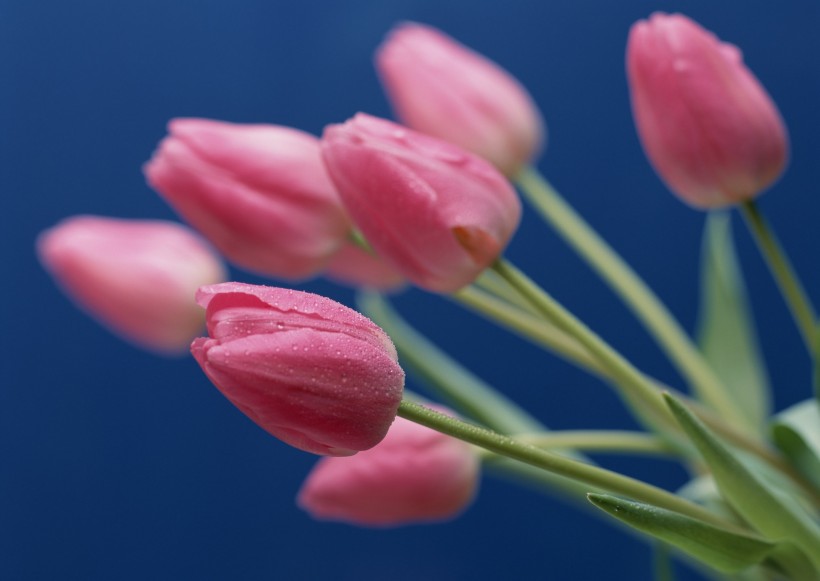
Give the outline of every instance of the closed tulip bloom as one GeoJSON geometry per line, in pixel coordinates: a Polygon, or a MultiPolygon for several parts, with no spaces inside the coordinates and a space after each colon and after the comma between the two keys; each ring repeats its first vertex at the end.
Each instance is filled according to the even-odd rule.
{"type": "Polygon", "coordinates": [[[297,497],[297,504],[316,519],[340,521],[356,525],[383,527],[451,519],[461,513],[473,500],[478,487],[480,465],[476,454],[468,444],[402,418],[397,418],[384,440],[378,446],[350,458],[323,458],[315,466],[304,483],[297,497]]]}
{"type": "Polygon", "coordinates": [[[200,288],[196,300],[205,308],[209,337],[195,339],[190,351],[211,381],[238,408],[261,427],[279,439],[299,449],[318,454],[345,456],[370,448],[382,440],[395,417],[402,395],[405,374],[398,364],[396,351],[388,336],[366,317],[328,298],[305,292],[239,283],[227,283],[200,288]]]}
{"type": "Polygon", "coordinates": [[[372,253],[367,251],[351,241],[345,244],[333,257],[323,273],[326,278],[341,284],[358,288],[378,289],[383,291],[396,290],[405,285],[406,281],[402,276],[379,257],[372,253]]]}
{"type": "Polygon", "coordinates": [[[528,93],[519,82],[501,67],[434,28],[414,23],[406,23],[394,28],[377,52],[375,62],[383,85],[397,115],[404,124],[416,130],[451,142],[488,160],[506,175],[513,176],[539,152],[545,139],[545,126],[539,111],[528,93]]]}
{"type": "Polygon", "coordinates": [[[521,212],[520,202],[514,190],[504,177],[486,161],[451,144],[368,115],[359,114],[347,123],[326,128],[322,142],[322,151],[327,168],[352,218],[376,253],[412,282],[425,289],[438,292],[452,292],[470,283],[499,256],[517,227],[521,212]]]}
{"type": "Polygon", "coordinates": [[[749,200],[759,194],[779,177],[786,165],[788,144],[787,131],[775,104],[757,79],[743,63],[741,53],[734,45],[724,43],[684,15],[655,13],[646,21],[638,21],[630,30],[626,57],[633,112],[641,142],[654,168],[671,190],[687,203],[698,208],[717,208],[749,200]]]}
{"type": "Polygon", "coordinates": [[[242,268],[265,275],[290,280],[305,279],[317,275],[348,236],[351,225],[337,194],[324,169],[316,137],[291,128],[269,125],[243,125],[200,119],[175,119],[169,125],[170,135],[164,139],[144,169],[149,182],[183,218],[206,236],[231,261],[242,268]]]}
{"type": "Polygon", "coordinates": [[[37,250],[41,262],[68,296],[82,309],[116,334],[139,346],[153,351],[172,354],[185,352],[191,340],[201,332],[204,319],[194,300],[196,289],[203,285],[218,283],[226,278],[225,268],[215,252],[198,236],[182,225],[163,221],[126,220],[92,216],[77,216],[65,220],[40,235],[37,241],[37,250]]]}

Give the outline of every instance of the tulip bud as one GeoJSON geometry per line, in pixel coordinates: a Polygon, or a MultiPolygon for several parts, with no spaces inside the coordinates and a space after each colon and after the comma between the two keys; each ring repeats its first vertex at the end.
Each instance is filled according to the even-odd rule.
{"type": "Polygon", "coordinates": [[[687,203],[698,208],[716,208],[738,203],[755,197],[779,177],[786,164],[788,141],[787,132],[776,106],[760,83],[743,63],[741,53],[735,46],[721,42],[713,35],[683,15],[656,13],[647,21],[638,21],[630,31],[626,57],[633,112],[639,136],[649,159],[669,188],[687,203]]]}
{"type": "Polygon", "coordinates": [[[317,519],[341,521],[356,525],[375,526],[395,526],[417,522],[439,521],[455,517],[465,509],[473,499],[478,488],[479,463],[476,453],[468,444],[402,418],[397,418],[384,440],[374,448],[350,458],[323,458],[315,466],[302,486],[297,499],[298,505],[317,519]]]}
{"type": "Polygon", "coordinates": [[[294,129],[270,125],[241,125],[201,119],[176,119],[169,123],[170,135],[164,139],[144,169],[149,182],[184,219],[204,234],[230,260],[241,267],[261,274],[291,280],[305,279],[316,275],[347,238],[351,225],[336,192],[323,167],[317,138],[294,129]]]}
{"type": "Polygon", "coordinates": [[[521,205],[513,188],[488,162],[449,143],[412,131],[390,122],[363,114],[359,114],[345,124],[326,127],[322,142],[322,151],[327,168],[353,220],[379,256],[420,287],[437,292],[455,291],[471,282],[499,256],[517,227],[521,212],[521,205]]]}
{"type": "Polygon", "coordinates": [[[354,287],[374,289],[385,291],[398,289],[405,284],[405,279],[399,273],[380,258],[351,241],[342,246],[333,257],[323,273],[325,277],[338,283],[354,287]]]}
{"type": "Polygon", "coordinates": [[[539,152],[545,139],[545,128],[541,115],[531,97],[518,81],[496,64],[432,27],[406,22],[394,29],[378,50],[375,61],[381,80],[396,113],[403,123],[416,130],[451,142],[488,160],[506,175],[513,176],[539,152]]]}
{"type": "Polygon", "coordinates": [[[170,354],[183,352],[203,326],[202,313],[193,300],[197,287],[223,281],[227,273],[221,261],[205,242],[182,225],[161,221],[124,220],[91,216],[75,216],[40,234],[37,243],[37,250],[41,262],[68,296],[82,309],[116,334],[146,349],[170,354]]]}
{"type": "Polygon", "coordinates": [[[192,354],[215,386],[238,408],[261,427],[279,439],[299,449],[318,454],[345,456],[372,447],[381,441],[395,417],[402,396],[404,373],[398,364],[396,351],[388,336],[366,317],[330,299],[306,292],[237,283],[227,283],[200,288],[196,300],[205,308],[209,338],[197,338],[191,346],[192,354]]]}

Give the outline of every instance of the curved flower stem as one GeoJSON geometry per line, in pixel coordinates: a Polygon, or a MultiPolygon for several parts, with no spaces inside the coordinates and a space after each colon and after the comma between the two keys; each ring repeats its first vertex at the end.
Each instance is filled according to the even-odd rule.
{"type": "Polygon", "coordinates": [[[680,513],[734,531],[742,532],[741,528],[717,516],[700,506],[664,490],[635,479],[534,447],[503,435],[469,424],[406,400],[400,404],[398,415],[404,418],[498,454],[577,481],[589,486],[680,513]]]}
{"type": "Polygon", "coordinates": [[[757,244],[767,263],[791,312],[807,348],[810,353],[814,353],[816,315],[813,307],[805,292],[803,287],[790,262],[768,223],[762,215],[753,201],[748,201],[740,205],[740,209],[751,232],[756,240],[757,244]]]}
{"type": "MultiPolygon", "coordinates": [[[[583,347],[577,340],[540,318],[536,319],[529,314],[506,302],[473,287],[468,287],[450,296],[455,300],[479,312],[491,320],[508,328],[531,340],[536,344],[574,364],[589,373],[605,380],[616,381],[610,368],[606,368],[583,347]]],[[[804,490],[810,490],[805,482],[778,453],[750,433],[736,429],[733,425],[726,422],[724,417],[717,412],[694,401],[687,400],[688,405],[693,409],[701,420],[732,444],[755,455],[774,468],[787,475],[804,490]]],[[[681,399],[686,400],[685,396],[651,377],[643,376],[645,382],[653,386],[656,393],[669,392],[681,399]]]]}
{"type": "Polygon", "coordinates": [[[514,433],[546,430],[544,426],[528,413],[502,394],[453,360],[408,324],[393,310],[388,302],[382,295],[372,292],[362,292],[357,295],[358,307],[385,330],[393,341],[400,355],[402,362],[424,379],[428,388],[437,393],[442,399],[486,426],[503,433],[514,433]]]}
{"type": "Polygon", "coordinates": [[[527,311],[496,296],[473,286],[468,286],[450,295],[451,299],[492,321],[528,339],[588,372],[594,374],[601,375],[605,373],[599,363],[576,340],[539,317],[534,317],[531,311],[527,311]]]}
{"type": "Polygon", "coordinates": [[[701,400],[720,412],[730,421],[739,426],[748,427],[744,418],[738,413],[722,383],[685,331],[657,296],[635,272],[583,219],[535,169],[529,168],[518,176],[517,182],[522,191],[541,214],[552,226],[588,263],[614,290],[653,336],[701,400]]]}
{"type": "Polygon", "coordinates": [[[451,296],[457,296],[463,292],[473,290],[492,297],[498,301],[502,301],[523,311],[531,313],[535,312],[530,304],[524,299],[491,269],[485,269],[479,277],[471,284],[450,295],[451,296]]]}
{"type": "Polygon", "coordinates": [[[664,441],[656,436],[642,432],[613,430],[562,430],[535,434],[516,434],[515,439],[520,442],[531,445],[541,450],[572,449],[587,452],[608,453],[617,454],[621,453],[675,456],[675,450],[664,441]]]}
{"type": "Polygon", "coordinates": [[[499,258],[492,266],[508,283],[530,301],[533,306],[550,322],[576,340],[598,361],[619,388],[619,392],[636,415],[649,427],[660,434],[669,435],[676,425],[663,399],[661,391],[642,373],[554,299],[519,270],[504,260],[499,258]]]}

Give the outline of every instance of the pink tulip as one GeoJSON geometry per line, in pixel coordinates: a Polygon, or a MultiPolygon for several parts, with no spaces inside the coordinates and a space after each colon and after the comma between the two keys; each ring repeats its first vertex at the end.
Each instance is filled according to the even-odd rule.
{"type": "Polygon", "coordinates": [[[418,286],[437,292],[452,292],[468,284],[499,256],[514,232],[520,219],[521,207],[516,194],[505,178],[486,161],[453,145],[368,115],[359,114],[347,123],[326,128],[322,142],[322,151],[327,168],[353,220],[379,256],[418,286]]]}
{"type": "Polygon", "coordinates": [[[336,192],[323,167],[317,138],[294,129],[270,125],[240,125],[201,119],[176,119],[169,123],[169,133],[144,168],[148,181],[175,209],[182,217],[209,238],[223,254],[240,267],[262,274],[290,280],[304,279],[317,275],[347,238],[351,225],[336,192]]]}
{"type": "Polygon", "coordinates": [[[506,175],[513,176],[539,152],[545,139],[545,128],[541,115],[531,97],[518,81],[496,64],[432,27],[406,22],[393,30],[376,54],[376,66],[386,91],[399,118],[408,126],[416,130],[451,142],[488,160],[506,175]]]}
{"type": "Polygon", "coordinates": [[[478,486],[479,462],[476,454],[468,444],[404,419],[397,418],[384,440],[377,446],[352,458],[323,458],[315,466],[302,486],[297,499],[298,505],[317,519],[338,521],[367,526],[394,526],[418,522],[439,521],[455,517],[467,507],[474,497],[478,486]]]}
{"type": "Polygon", "coordinates": [[[784,169],[787,157],[788,139],[785,126],[775,105],[760,83],[743,63],[741,53],[735,46],[720,42],[715,36],[683,15],[655,13],[646,21],[639,21],[631,28],[627,49],[627,69],[634,115],[639,135],[648,157],[667,186],[687,203],[699,208],[717,208],[753,198],[775,181],[784,169]]]}
{"type": "Polygon", "coordinates": [[[377,256],[365,250],[351,241],[341,247],[333,257],[323,273],[326,278],[345,285],[360,288],[376,289],[386,291],[398,289],[405,284],[405,279],[395,270],[377,256]]]}
{"type": "Polygon", "coordinates": [[[330,299],[306,292],[237,283],[226,283],[200,288],[196,300],[205,308],[209,338],[197,338],[191,346],[192,354],[215,386],[238,408],[261,427],[279,439],[299,449],[318,454],[345,456],[372,447],[382,440],[395,417],[402,396],[404,373],[398,364],[395,348],[387,335],[366,317],[330,299]]]}
{"type": "Polygon", "coordinates": [[[113,332],[146,349],[167,353],[182,353],[201,330],[204,321],[201,311],[193,300],[198,286],[220,282],[227,276],[222,262],[201,239],[182,225],[161,221],[124,220],[91,216],[75,216],[40,234],[37,243],[39,259],[68,296],[81,308],[113,332]]]}

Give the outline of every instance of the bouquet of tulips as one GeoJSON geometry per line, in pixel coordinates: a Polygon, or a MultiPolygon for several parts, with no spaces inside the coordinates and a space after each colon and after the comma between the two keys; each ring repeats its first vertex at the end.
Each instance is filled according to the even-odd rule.
{"type": "Polygon", "coordinates": [[[177,223],[84,216],[70,218],[42,234],[37,244],[41,261],[76,304],[124,339],[158,353],[190,352],[214,385],[250,419],[282,442],[322,457],[307,477],[297,501],[312,517],[364,526],[393,526],[453,519],[474,501],[482,466],[523,479],[653,542],[661,556],[677,555],[713,579],[816,581],[820,576],[820,373],[805,389],[807,399],[773,416],[769,407],[769,390],[724,209],[738,207],[772,271],[808,351],[807,370],[820,359],[820,328],[810,300],[754,199],[785,171],[788,135],[775,104],[742,60],[740,52],[683,15],[657,14],[631,28],[626,49],[627,74],[637,131],[651,164],[671,191],[690,206],[707,212],[703,261],[703,308],[699,341],[694,341],[647,285],[534,168],[545,141],[545,125],[535,103],[522,86],[499,66],[431,27],[407,23],[393,30],[376,54],[377,69],[400,124],[361,113],[342,124],[328,125],[321,139],[285,126],[236,124],[202,119],[176,119],[144,169],[148,182],[198,234],[177,223]],[[617,393],[644,431],[550,431],[536,418],[458,363],[414,329],[390,305],[390,295],[411,286],[444,295],[595,376],[617,393]],[[685,386],[667,386],[640,370],[502,255],[519,225],[523,207],[515,187],[536,211],[621,298],[679,371],[685,386]],[[692,477],[676,492],[601,467],[587,454],[605,451],[675,457],[692,477]],[[244,270],[293,283],[320,276],[360,289],[358,311],[321,296],[292,289],[230,282],[220,255],[244,270]],[[405,369],[421,382],[435,402],[405,390],[405,369]]]}

